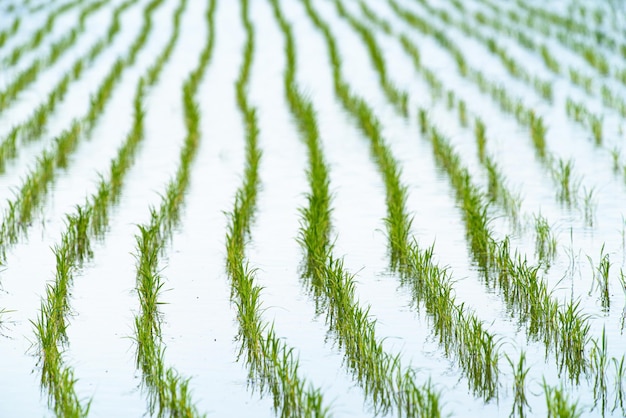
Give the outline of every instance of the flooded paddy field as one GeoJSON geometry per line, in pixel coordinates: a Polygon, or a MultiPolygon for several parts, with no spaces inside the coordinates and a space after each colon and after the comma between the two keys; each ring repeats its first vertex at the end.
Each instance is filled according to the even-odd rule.
{"type": "Polygon", "coordinates": [[[626,123],[626,8],[615,1],[363,0],[92,0],[0,1],[0,417],[36,416],[399,417],[481,416],[618,417],[626,416],[626,149],[624,145],[626,123]]]}

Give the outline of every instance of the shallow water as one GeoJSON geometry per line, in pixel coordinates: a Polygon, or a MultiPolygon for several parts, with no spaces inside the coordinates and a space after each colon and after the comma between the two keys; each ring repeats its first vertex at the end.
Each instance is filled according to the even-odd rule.
{"type": "MultiPolygon", "coordinates": [[[[581,206],[569,208],[558,202],[550,172],[536,159],[527,130],[457,72],[453,59],[430,37],[426,37],[402,22],[384,2],[369,2],[379,15],[393,22],[394,31],[407,34],[419,46],[424,66],[436,72],[446,87],[467,103],[470,115],[480,117],[487,126],[487,148],[507,179],[509,188],[522,194],[522,229],[514,230],[499,207],[489,208],[495,237],[512,236],[512,247],[535,263],[533,216],[542,213],[548,220],[558,241],[556,260],[541,276],[559,301],[579,300],[582,312],[588,316],[593,339],[606,331],[609,358],[624,355],[623,317],[626,298],[619,279],[626,260],[624,209],[626,191],[623,176],[612,173],[610,149],[622,147],[621,118],[602,104],[601,97],[590,98],[564,78],[549,73],[538,56],[486,27],[479,30],[497,38],[535,76],[555,79],[555,103],[544,102],[528,85],[511,77],[484,45],[431,18],[464,52],[469,63],[509,89],[548,121],[547,149],[557,158],[571,159],[582,187],[595,190],[593,226],[586,225],[581,206]],[[591,111],[605,114],[606,142],[597,148],[585,130],[565,116],[566,97],[587,103],[591,111]],[[610,309],[602,308],[593,278],[602,254],[610,254],[610,309]]],[[[199,411],[210,416],[274,416],[271,398],[252,390],[243,361],[238,361],[237,310],[230,300],[230,282],[225,270],[225,232],[244,169],[244,128],[236,105],[234,85],[241,64],[244,35],[237,2],[218,1],[215,53],[197,95],[202,115],[202,140],[180,222],[161,262],[164,281],[162,323],[165,363],[190,380],[191,396],[199,411]]],[[[334,255],[343,259],[356,284],[355,295],[376,322],[376,334],[390,354],[400,353],[403,365],[415,368],[421,381],[432,380],[441,393],[445,412],[455,416],[500,417],[511,411],[513,376],[504,355],[500,360],[499,400],[487,404],[469,393],[467,381],[456,360],[447,356],[432,333],[432,322],[420,308],[412,306],[410,293],[390,271],[384,220],[386,215],[384,183],[369,152],[369,144],[335,98],[325,42],[298,2],[280,2],[286,17],[292,23],[297,47],[298,82],[315,107],[331,182],[334,255]]],[[[183,32],[158,84],[146,94],[146,138],[129,173],[120,203],[111,213],[111,227],[102,241],[94,244],[94,257],[76,275],[71,298],[72,310],[65,361],[75,369],[79,397],[91,400],[91,416],[144,416],[147,412],[146,398],[135,362],[133,319],[139,305],[135,288],[135,237],[175,170],[184,134],[181,83],[196,64],[206,31],[204,16],[206,2],[190,2],[182,21],[183,32]]],[[[427,108],[430,119],[452,143],[477,184],[484,189],[488,178],[477,157],[473,127],[461,127],[456,111],[447,109],[444,97],[436,101],[395,38],[376,32],[392,82],[409,93],[410,118],[399,116],[385,98],[362,39],[338,15],[332,1],[318,1],[314,7],[331,26],[344,62],[343,73],[353,90],[374,108],[387,143],[402,169],[402,180],[408,191],[407,209],[413,215],[412,234],[422,249],[433,245],[438,265],[449,267],[458,304],[464,303],[501,342],[501,353],[517,359],[523,349],[530,369],[526,386],[533,415],[546,415],[542,382],[564,385],[571,400],[578,399],[585,416],[601,416],[594,404],[592,374],[573,388],[559,371],[552,354],[546,359],[543,344],[528,340],[524,326],[509,314],[500,292],[486,287],[467,246],[463,218],[445,173],[436,166],[430,143],[421,136],[416,118],[417,107],[427,108]]],[[[307,204],[306,151],[287,106],[284,89],[284,41],[268,2],[251,2],[251,14],[256,33],[256,47],[248,96],[257,109],[262,153],[258,206],[245,255],[262,290],[263,317],[300,359],[299,373],[323,394],[334,416],[373,416],[370,402],[344,363],[343,355],[300,275],[304,252],[298,243],[300,211],[307,204]]],[[[0,316],[0,416],[53,416],[39,387],[39,370],[31,344],[35,339],[33,328],[47,284],[54,278],[54,247],[65,227],[64,217],[95,190],[98,172],[104,172],[131,125],[133,91],[138,79],[168,39],[175,2],[167,1],[155,14],[154,31],[135,65],[126,71],[91,138],[81,145],[50,191],[50,197],[24,238],[11,250],[0,274],[0,308],[9,311],[0,316]]],[[[90,93],[137,32],[143,1],[124,14],[120,36],[70,89],[42,140],[26,147],[0,178],[0,199],[9,199],[38,156],[69,123],[86,109],[90,93]]],[[[101,35],[90,29],[55,66],[45,71],[0,118],[0,134],[24,119],[75,60],[101,35]]],[[[591,68],[557,42],[546,42],[564,64],[591,68]]],[[[48,12],[42,10],[3,48],[3,52],[27,37],[48,12]]],[[[615,374],[611,363],[607,369],[609,405],[607,416],[622,416],[619,407],[612,412],[615,374]]],[[[105,28],[116,1],[90,19],[105,28]]],[[[23,57],[20,67],[44,52],[55,35],[50,35],[38,50],[23,57]]],[[[426,13],[415,1],[398,2],[424,17],[426,13]]],[[[356,2],[344,1],[349,11],[365,22],[356,2]]],[[[77,17],[70,13],[57,23],[55,33],[77,17]]],[[[450,5],[431,2],[434,7],[447,9],[457,20],[460,14],[450,5]]],[[[465,2],[470,10],[488,10],[478,2],[465,2]]],[[[2,75],[2,85],[16,74],[12,69],[2,75]]]]}

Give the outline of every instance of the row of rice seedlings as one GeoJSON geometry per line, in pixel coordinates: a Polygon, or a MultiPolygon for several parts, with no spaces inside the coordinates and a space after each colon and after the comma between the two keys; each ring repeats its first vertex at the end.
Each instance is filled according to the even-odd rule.
{"type": "MultiPolygon", "coordinates": [[[[425,34],[433,36],[439,43],[446,50],[454,57],[461,75],[475,82],[478,88],[484,93],[488,93],[499,106],[502,111],[513,115],[519,124],[528,128],[530,136],[535,152],[536,157],[548,171],[558,189],[556,196],[558,201],[570,207],[579,205],[581,200],[580,191],[580,180],[573,181],[571,170],[563,160],[556,159],[548,150],[546,146],[546,136],[548,128],[542,116],[538,116],[533,110],[526,107],[521,100],[512,98],[505,88],[492,82],[479,70],[469,67],[466,63],[462,52],[447,36],[444,32],[434,28],[429,22],[403,8],[394,0],[387,0],[396,14],[412,26],[425,34]]],[[[408,38],[403,42],[403,45],[410,44],[408,38]]],[[[463,125],[467,117],[463,116],[462,121],[463,125]]]]}
{"type": "Polygon", "coordinates": [[[299,373],[299,361],[294,350],[278,337],[273,325],[262,320],[261,289],[255,282],[255,271],[250,268],[245,254],[246,246],[246,239],[250,234],[250,227],[255,210],[260,179],[258,170],[262,152],[257,145],[259,132],[256,108],[249,103],[247,93],[255,46],[254,42],[255,36],[254,27],[250,19],[249,4],[248,0],[241,0],[241,18],[246,34],[246,43],[244,47],[244,57],[236,83],[237,102],[244,121],[246,140],[246,160],[243,183],[237,191],[233,210],[229,215],[230,221],[226,235],[227,255],[227,270],[231,280],[231,298],[237,307],[239,323],[238,338],[241,342],[239,357],[244,356],[250,379],[261,394],[270,394],[273,399],[273,407],[277,414],[284,417],[321,417],[329,415],[329,407],[325,406],[321,391],[303,378],[299,373]]]}
{"type": "MultiPolygon", "coordinates": [[[[526,108],[521,100],[512,98],[505,88],[493,82],[479,70],[472,68],[468,65],[460,48],[449,38],[445,32],[434,27],[431,23],[414,13],[401,7],[395,0],[388,0],[388,4],[398,16],[412,27],[425,35],[432,36],[454,59],[460,74],[474,82],[483,93],[488,93],[500,106],[504,112],[513,114],[520,124],[528,128],[538,158],[545,158],[545,125],[541,117],[537,117],[531,109],[526,108]]],[[[402,43],[406,49],[416,49],[408,37],[404,36],[402,43]]]]}
{"type": "Polygon", "coordinates": [[[39,4],[30,4],[31,2],[30,0],[26,0],[23,2],[23,6],[27,6],[28,8],[28,12],[32,14],[40,11],[47,7],[52,7],[56,1],[57,0],[52,0],[47,2],[43,2],[39,4]]]}
{"type": "MultiPolygon", "coordinates": [[[[506,181],[493,157],[486,154],[486,144],[487,140],[485,124],[480,118],[472,115],[474,123],[474,132],[476,140],[479,160],[487,172],[488,180],[487,195],[490,201],[498,204],[505,212],[516,230],[519,226],[519,221],[521,202],[521,197],[510,191],[506,185],[506,181]]],[[[419,49],[404,35],[396,35],[406,52],[412,59],[415,69],[423,75],[431,88],[438,91],[443,91],[443,85],[436,75],[421,64],[419,49]]],[[[469,118],[465,103],[462,99],[457,100],[454,91],[447,91],[446,97],[448,109],[453,109],[456,104],[458,108],[460,125],[468,127],[469,118]]],[[[361,9],[366,17],[389,35],[394,35],[387,21],[375,15],[373,11],[362,1],[360,1],[361,9]]],[[[555,256],[556,247],[553,251],[540,253],[539,259],[547,266],[550,260],[555,256]]],[[[427,125],[427,112],[423,110],[418,113],[419,123],[424,129],[427,125]]],[[[549,226],[547,224],[542,227],[545,236],[550,236],[550,242],[554,242],[554,237],[551,236],[549,226]]],[[[433,96],[441,96],[441,94],[433,94],[433,96]]],[[[426,133],[425,128],[422,133],[426,133]]]]}
{"type": "Polygon", "coordinates": [[[36,209],[42,205],[48,192],[50,184],[55,180],[57,170],[67,166],[69,158],[78,145],[81,139],[89,136],[111,96],[115,85],[120,79],[124,70],[133,64],[139,51],[143,47],[152,28],[152,14],[156,8],[162,4],[164,0],[152,0],[145,8],[143,14],[143,25],[126,56],[117,60],[101,83],[84,116],[73,120],[70,127],[64,131],[54,140],[52,148],[46,151],[37,159],[35,168],[31,170],[17,192],[15,198],[8,202],[9,207],[5,211],[0,228],[0,265],[6,261],[6,251],[19,240],[21,236],[26,234],[27,230],[31,223],[36,209]]]}
{"type": "MultiPolygon", "coordinates": [[[[607,76],[611,75],[618,80],[620,80],[618,75],[624,69],[616,68],[611,69],[608,58],[603,55],[598,47],[598,40],[601,39],[602,46],[609,47],[615,52],[623,54],[626,50],[626,44],[619,45],[614,41],[610,41],[608,37],[604,34],[600,37],[593,35],[584,37],[589,39],[591,43],[581,41],[579,37],[572,37],[570,30],[557,30],[558,27],[545,22],[539,22],[539,20],[529,19],[525,20],[536,22],[531,28],[540,25],[550,29],[549,33],[559,41],[563,45],[581,57],[602,76],[607,76]]],[[[528,11],[531,16],[541,16],[545,10],[538,7],[528,11]]]]}
{"type": "Polygon", "coordinates": [[[380,47],[377,43],[375,38],[369,29],[363,25],[353,16],[352,16],[339,0],[334,1],[338,13],[341,17],[347,20],[352,28],[359,34],[366,46],[374,67],[379,77],[379,82],[383,88],[384,93],[391,103],[401,112],[404,117],[408,117],[408,93],[399,89],[394,83],[390,81],[387,73],[385,61],[380,47]]]}
{"type": "MultiPolygon", "coordinates": [[[[118,150],[116,158],[111,161],[108,180],[101,176],[97,191],[82,205],[77,206],[75,214],[67,215],[67,228],[62,237],[61,244],[54,248],[56,259],[56,275],[54,284],[48,286],[46,298],[42,303],[41,312],[38,321],[34,323],[39,345],[40,364],[42,371],[41,386],[48,391],[49,399],[57,416],[86,416],[90,404],[82,405],[74,389],[75,380],[73,370],[63,362],[62,351],[68,343],[66,334],[68,313],[70,309],[69,294],[75,272],[82,266],[83,262],[93,257],[91,236],[103,236],[108,224],[108,210],[119,198],[125,176],[133,163],[138,146],[144,137],[144,124],[143,99],[147,83],[142,78],[138,83],[134,99],[133,125],[123,144],[118,150]]],[[[155,65],[161,68],[168,57],[161,54],[155,65]]],[[[173,32],[168,45],[173,44],[178,36],[178,30],[173,32]]],[[[177,11],[179,17],[185,1],[177,11]]]]}
{"type": "MultiPolygon", "coordinates": [[[[372,156],[378,166],[386,186],[387,196],[387,216],[385,220],[387,231],[391,268],[402,275],[402,283],[411,290],[416,307],[422,303],[426,306],[426,311],[434,320],[434,331],[448,354],[454,356],[466,374],[470,388],[477,395],[487,400],[496,396],[498,377],[498,358],[497,339],[485,330],[482,323],[470,312],[462,306],[456,305],[447,271],[433,263],[433,247],[426,250],[420,249],[415,240],[410,238],[411,219],[406,210],[405,204],[407,197],[406,187],[401,184],[398,165],[380,132],[380,123],[365,101],[353,93],[341,74],[341,61],[334,38],[329,27],[317,14],[308,1],[305,2],[310,18],[325,37],[331,59],[336,94],[344,107],[356,120],[360,129],[370,141],[372,156]]],[[[340,261],[334,261],[332,272],[339,272],[341,265],[340,261]]]]}
{"type": "Polygon", "coordinates": [[[553,95],[553,89],[550,81],[540,79],[536,76],[531,75],[518,60],[509,55],[506,48],[499,44],[496,38],[482,34],[477,28],[464,20],[454,19],[446,10],[433,8],[426,0],[417,0],[431,16],[436,16],[445,24],[457,28],[464,34],[475,39],[481,43],[493,54],[498,57],[505,68],[511,76],[520,80],[533,88],[539,96],[552,103],[553,95]]]}
{"type": "MultiPolygon", "coordinates": [[[[182,377],[172,367],[166,367],[164,360],[164,347],[161,341],[160,319],[158,307],[161,303],[159,299],[163,284],[159,266],[161,256],[174,228],[179,222],[185,194],[190,182],[190,170],[198,149],[201,135],[199,106],[195,96],[212,57],[215,39],[215,18],[216,0],[210,0],[205,17],[208,30],[205,45],[201,52],[196,68],[191,71],[183,84],[183,105],[186,134],[180,154],[180,162],[175,176],[168,182],[159,207],[150,209],[152,219],[146,224],[138,226],[140,234],[136,236],[137,242],[137,290],[140,301],[140,312],[135,318],[135,338],[137,345],[137,366],[142,370],[142,379],[148,391],[150,413],[159,416],[198,416],[198,412],[192,402],[188,385],[190,380],[182,377]]],[[[147,72],[148,81],[156,82],[161,71],[162,66],[172,52],[173,40],[165,47],[159,60],[147,72]]],[[[179,33],[181,13],[188,1],[183,0],[176,11],[174,17],[175,34],[179,33]]]]}
{"type": "MultiPolygon", "coordinates": [[[[500,14],[504,14],[497,5],[484,2],[482,3],[493,9],[495,16],[489,16],[478,9],[472,13],[464,7],[462,3],[458,1],[453,1],[454,7],[466,16],[471,15],[478,24],[488,26],[497,31],[517,40],[518,44],[527,50],[538,53],[543,61],[547,69],[557,75],[564,73],[568,74],[572,82],[582,88],[589,95],[593,95],[593,78],[586,75],[573,66],[569,66],[565,72],[560,63],[554,57],[545,43],[535,41],[528,33],[527,27],[516,28],[500,14]]],[[[516,13],[511,10],[510,13],[516,13]]]]}
{"type": "Polygon", "coordinates": [[[21,25],[22,19],[21,21],[21,16],[17,15],[13,20],[11,24],[5,29],[0,32],[0,48],[2,48],[9,39],[17,33],[21,25]]]}
{"type": "Polygon", "coordinates": [[[45,131],[47,123],[51,116],[65,96],[72,82],[80,79],[84,70],[97,58],[107,45],[110,45],[120,29],[120,19],[123,12],[139,1],[137,0],[126,0],[113,10],[113,18],[106,35],[93,45],[87,53],[75,61],[71,68],[48,94],[47,100],[35,108],[30,116],[23,122],[13,127],[4,138],[0,139],[0,174],[5,171],[7,162],[17,157],[20,148],[17,142],[33,142],[41,138],[45,131]]]}
{"type": "Polygon", "coordinates": [[[395,406],[400,416],[440,416],[438,394],[433,391],[429,384],[417,388],[411,369],[403,369],[398,356],[391,356],[384,351],[380,341],[375,337],[374,322],[368,318],[368,309],[361,308],[355,298],[353,277],[344,269],[342,260],[335,259],[332,254],[330,208],[329,173],[319,141],[319,132],[313,104],[301,92],[295,80],[296,66],[296,51],[291,27],[282,14],[277,0],[273,0],[274,13],[286,39],[287,68],[284,72],[286,93],[292,114],[297,122],[299,130],[308,148],[309,166],[307,170],[311,192],[306,196],[310,206],[301,209],[302,223],[299,241],[306,254],[304,277],[309,283],[310,289],[314,295],[319,309],[326,308],[327,315],[326,319],[339,344],[344,350],[347,364],[363,386],[367,395],[371,397],[376,411],[380,413],[387,413],[395,406]]]}
{"type": "MultiPolygon", "coordinates": [[[[560,74],[559,65],[545,45],[540,45],[536,43],[529,38],[525,40],[526,34],[521,30],[517,30],[497,19],[489,19],[484,17],[477,22],[490,26],[503,33],[516,37],[519,43],[526,48],[532,51],[540,53],[547,67],[555,74],[560,74]]],[[[583,124],[591,133],[596,144],[600,145],[603,139],[602,118],[595,115],[590,112],[585,112],[586,114],[580,114],[582,109],[586,110],[583,105],[576,106],[572,106],[571,99],[566,102],[566,113],[570,119],[583,124]]],[[[570,66],[568,71],[571,81],[583,88],[589,95],[593,95],[592,88],[592,78],[583,75],[576,69],[570,66]]],[[[457,2],[453,2],[460,11],[464,12],[466,10],[457,2]]]]}
{"type": "MultiPolygon", "coordinates": [[[[60,57],[75,44],[79,34],[85,30],[85,21],[81,18],[80,24],[72,28],[60,39],[50,45],[48,55],[34,60],[28,67],[18,73],[15,77],[0,93],[0,110],[6,109],[18,96],[18,94],[35,81],[41,71],[55,64],[60,57]]],[[[112,0],[100,0],[89,5],[84,11],[84,15],[85,19],[90,14],[95,12],[110,2],[112,0]]]]}
{"type": "MultiPolygon", "coordinates": [[[[42,26],[37,29],[28,40],[21,44],[14,47],[7,57],[3,60],[5,65],[12,66],[17,64],[25,53],[34,50],[39,47],[44,39],[54,28],[57,18],[66,13],[71,11],[78,6],[86,2],[83,0],[71,0],[51,12],[42,26]]],[[[83,11],[93,7],[93,3],[87,3],[86,7],[83,11]]]]}
{"type": "MultiPolygon", "coordinates": [[[[505,184],[506,180],[492,157],[486,154],[486,128],[484,123],[479,117],[473,116],[474,124],[474,133],[477,144],[478,156],[480,162],[486,170],[488,175],[488,195],[491,201],[500,205],[516,228],[519,226],[519,213],[521,205],[521,197],[508,189],[505,184]]],[[[444,89],[443,84],[435,73],[426,68],[422,64],[418,47],[405,35],[400,33],[395,34],[389,22],[379,16],[367,6],[365,2],[358,0],[361,10],[367,19],[388,35],[396,37],[400,42],[404,50],[411,58],[415,69],[423,75],[432,92],[432,96],[434,100],[441,98],[444,89]]],[[[457,105],[459,117],[459,123],[466,128],[469,123],[467,107],[464,100],[457,99],[454,92],[450,90],[446,92],[447,107],[451,110],[457,105]]],[[[428,117],[424,110],[417,115],[420,120],[428,117]]],[[[425,120],[419,123],[425,127],[425,120]]]]}
{"type": "Polygon", "coordinates": [[[593,134],[593,138],[597,146],[602,145],[603,139],[603,124],[602,117],[595,114],[588,110],[584,103],[580,102],[576,102],[569,97],[566,100],[566,113],[577,122],[589,129],[593,134]]]}
{"type": "Polygon", "coordinates": [[[581,375],[587,368],[585,352],[588,341],[589,324],[587,316],[580,311],[578,303],[570,301],[563,305],[553,298],[545,283],[539,276],[539,266],[530,266],[525,258],[518,253],[511,254],[509,237],[499,241],[495,239],[489,226],[490,221],[484,194],[472,182],[472,178],[468,170],[462,166],[460,157],[453,149],[446,138],[426,119],[427,125],[423,127],[432,145],[436,161],[448,175],[452,186],[456,192],[456,197],[463,212],[470,249],[476,261],[483,270],[488,284],[499,287],[506,303],[512,313],[517,314],[519,322],[526,325],[527,333],[530,338],[540,340],[545,344],[546,354],[553,350],[560,369],[567,371],[570,379],[578,382],[581,375]]]}
{"type": "MultiPolygon", "coordinates": [[[[531,23],[540,19],[551,24],[541,26],[559,26],[573,33],[589,36],[593,35],[592,27],[590,28],[588,22],[575,21],[574,15],[578,11],[584,19],[587,10],[582,3],[576,2],[568,5],[568,15],[564,16],[554,11],[547,10],[542,8],[528,5],[523,2],[516,1],[516,6],[521,9],[527,11],[526,20],[529,26],[536,26],[531,23]]],[[[514,10],[509,10],[511,16],[515,15],[514,10]]]]}
{"type": "MultiPolygon", "coordinates": [[[[601,77],[599,78],[593,75],[584,75],[580,70],[570,66],[568,70],[570,81],[582,88],[587,94],[592,95],[594,79],[600,83],[602,93],[608,88],[607,84],[601,82],[602,78],[609,74],[609,65],[607,59],[598,52],[596,46],[582,43],[571,37],[569,31],[562,31],[555,34],[556,38],[566,47],[578,54],[593,67],[600,72],[601,77]]],[[[499,30],[506,32],[514,32],[519,42],[523,35],[522,34],[530,27],[538,30],[536,24],[528,27],[527,19],[521,19],[512,9],[506,13],[502,12],[495,4],[493,7],[499,17],[507,16],[511,21],[519,23],[523,20],[521,29],[517,30],[511,27],[510,22],[505,22],[501,19],[496,18],[484,21],[499,30]]],[[[613,97],[609,95],[610,100],[605,99],[605,105],[618,111],[622,116],[626,116],[626,103],[619,97],[613,97]]],[[[625,84],[626,84],[626,69],[622,68],[614,68],[612,72],[613,78],[625,84]]],[[[519,43],[528,49],[539,52],[541,47],[529,40],[519,43]]],[[[550,27],[545,25],[547,32],[541,31],[545,37],[550,35],[550,27]]],[[[622,54],[626,54],[626,43],[622,48],[622,54]]],[[[547,63],[547,67],[554,72],[558,73],[547,63]]],[[[483,0],[484,4],[488,0],[483,0]]]]}

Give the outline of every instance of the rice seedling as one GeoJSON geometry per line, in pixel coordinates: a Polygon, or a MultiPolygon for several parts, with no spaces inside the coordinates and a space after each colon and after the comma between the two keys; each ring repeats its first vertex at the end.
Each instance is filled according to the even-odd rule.
{"type": "Polygon", "coordinates": [[[21,16],[16,16],[13,20],[11,25],[7,28],[1,31],[0,32],[0,48],[2,48],[9,39],[16,34],[19,29],[21,25],[21,16]]]}
{"type": "Polygon", "coordinates": [[[546,156],[546,147],[545,136],[547,132],[547,128],[544,123],[542,116],[536,116],[534,112],[531,111],[530,115],[530,124],[531,136],[536,153],[540,160],[545,160],[546,156]]]}
{"type": "Polygon", "coordinates": [[[590,122],[591,128],[596,145],[601,145],[603,140],[603,129],[602,118],[595,115],[591,115],[590,122]]]}
{"type": "Polygon", "coordinates": [[[619,172],[622,165],[621,162],[621,150],[616,147],[610,150],[610,152],[612,163],[613,172],[617,173],[619,172]]]}
{"type": "Polygon", "coordinates": [[[483,164],[487,172],[488,180],[487,195],[490,201],[495,203],[501,207],[508,217],[515,231],[521,227],[520,220],[521,202],[522,200],[519,194],[510,190],[506,185],[507,181],[501,171],[497,164],[491,156],[485,156],[483,164]]]}
{"type": "Polygon", "coordinates": [[[552,175],[558,187],[557,193],[557,197],[559,201],[568,205],[571,205],[576,202],[580,181],[573,177],[573,172],[574,162],[571,160],[567,160],[559,159],[557,164],[554,164],[552,168],[552,175]]]}
{"type": "Polygon", "coordinates": [[[458,104],[458,112],[459,122],[463,127],[467,127],[468,125],[468,119],[467,114],[466,105],[465,101],[461,100],[460,100],[458,104]]]}
{"type": "Polygon", "coordinates": [[[508,355],[505,355],[506,358],[513,371],[514,376],[513,387],[513,391],[514,397],[511,414],[508,416],[522,418],[526,416],[526,409],[528,408],[531,412],[527,397],[526,385],[526,381],[530,368],[525,366],[526,358],[525,351],[521,351],[517,365],[514,362],[508,355]]]}
{"type": "Polygon", "coordinates": [[[551,387],[544,380],[543,387],[545,395],[547,410],[547,418],[577,418],[583,415],[579,407],[577,402],[571,403],[563,388],[551,387]]]}
{"type": "MultiPolygon", "coordinates": [[[[486,129],[484,124],[480,118],[475,119],[475,129],[474,129],[477,146],[479,160],[483,163],[485,162],[486,135],[485,133],[486,129]]],[[[461,108],[461,104],[466,103],[463,101],[459,101],[459,113],[461,108]]]]}
{"type": "Polygon", "coordinates": [[[535,243],[535,254],[540,262],[547,267],[549,267],[551,262],[556,255],[557,246],[557,242],[551,231],[550,225],[549,225],[547,220],[540,214],[535,217],[535,232],[536,236],[535,243]]]}
{"type": "Polygon", "coordinates": [[[553,57],[546,45],[542,45],[540,49],[542,58],[545,64],[549,69],[555,73],[559,73],[560,71],[560,66],[557,60],[553,58],[553,57]]]}

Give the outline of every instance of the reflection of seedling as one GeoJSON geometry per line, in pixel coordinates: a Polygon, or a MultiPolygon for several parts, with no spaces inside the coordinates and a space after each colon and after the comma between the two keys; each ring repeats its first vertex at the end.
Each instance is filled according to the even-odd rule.
{"type": "Polygon", "coordinates": [[[594,288],[599,289],[600,295],[601,306],[606,309],[610,308],[609,289],[609,277],[611,264],[609,254],[604,252],[605,245],[603,244],[601,248],[600,256],[601,258],[597,267],[594,266],[592,258],[588,255],[587,257],[593,270],[593,279],[592,292],[594,288]]]}
{"type": "Polygon", "coordinates": [[[525,366],[526,359],[524,351],[522,351],[516,366],[512,359],[507,355],[505,355],[509,364],[513,370],[514,376],[513,388],[514,398],[512,409],[510,416],[515,417],[522,418],[526,416],[525,409],[529,407],[528,400],[526,394],[526,379],[531,367],[525,366]]]}
{"type": "Polygon", "coordinates": [[[621,153],[619,148],[615,147],[610,151],[613,163],[613,169],[614,173],[618,173],[621,167],[620,156],[621,153]]]}
{"type": "Polygon", "coordinates": [[[625,364],[626,355],[622,355],[621,359],[613,358],[612,359],[615,371],[614,376],[614,403],[612,411],[613,412],[619,407],[622,412],[622,414],[626,416],[626,409],[625,405],[626,395],[626,362],[625,364]]]}
{"type": "Polygon", "coordinates": [[[595,189],[593,187],[588,190],[584,186],[583,191],[583,205],[584,219],[585,223],[588,227],[592,227],[594,222],[595,214],[595,210],[597,205],[596,200],[594,194],[595,189]]]}

